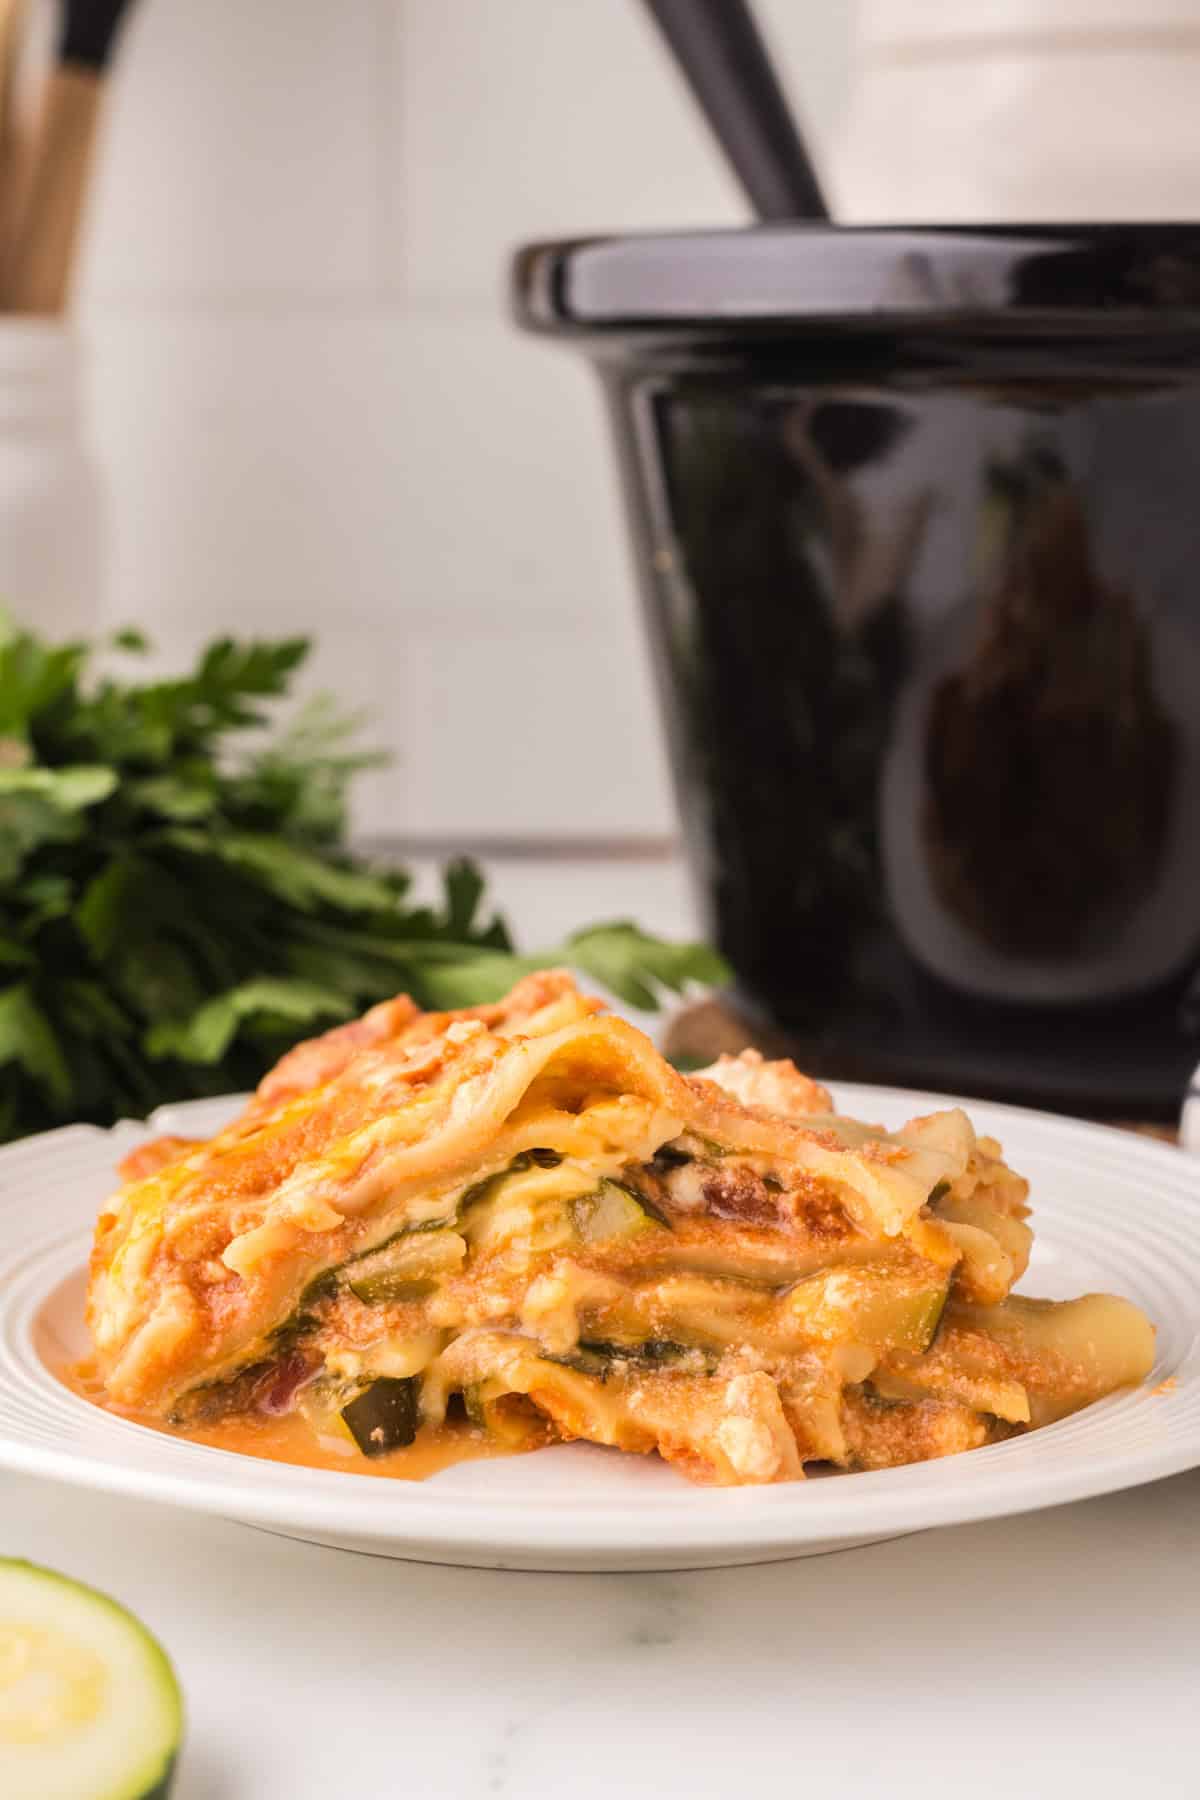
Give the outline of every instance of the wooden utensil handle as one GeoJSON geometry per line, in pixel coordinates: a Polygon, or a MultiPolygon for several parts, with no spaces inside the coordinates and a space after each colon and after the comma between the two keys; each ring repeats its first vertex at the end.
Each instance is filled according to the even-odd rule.
{"type": "Polygon", "coordinates": [[[67,63],[57,67],[47,81],[36,154],[4,279],[5,309],[17,313],[58,314],[65,309],[87,186],[103,83],[97,70],[67,63]]]}

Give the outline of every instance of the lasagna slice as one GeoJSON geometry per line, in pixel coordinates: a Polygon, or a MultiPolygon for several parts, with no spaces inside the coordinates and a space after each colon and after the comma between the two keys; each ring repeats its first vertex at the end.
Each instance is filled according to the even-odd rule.
{"type": "Polygon", "coordinates": [[[969,1449],[1059,1417],[1149,1372],[1154,1331],[1132,1304],[1102,1295],[1059,1304],[1009,1296],[1030,1255],[1026,1184],[957,1109],[915,1119],[895,1133],[837,1115],[827,1092],[791,1067],[747,1053],[686,1078],[641,1034],[555,972],[529,977],[501,1005],[429,1015],[402,998],[292,1052],[264,1082],[241,1117],[209,1142],[163,1141],[136,1154],[96,1226],[87,1319],[108,1402],[137,1415],[186,1429],[253,1415],[296,1414],[318,1443],[343,1448],[349,1465],[448,1437],[514,1450],[575,1438],[665,1457],[696,1481],[730,1484],[796,1479],[810,1462],[873,1469],[969,1449]]]}

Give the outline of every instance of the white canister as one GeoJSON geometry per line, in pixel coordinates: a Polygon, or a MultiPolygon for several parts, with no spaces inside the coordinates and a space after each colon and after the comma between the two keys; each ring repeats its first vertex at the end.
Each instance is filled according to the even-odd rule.
{"type": "Polygon", "coordinates": [[[82,345],[73,328],[55,319],[0,318],[0,606],[49,640],[92,635],[103,622],[106,533],[104,500],[99,473],[86,441],[82,395],[82,345]]]}
{"type": "Polygon", "coordinates": [[[950,6],[945,0],[860,0],[850,108],[828,163],[837,215],[846,222],[1064,222],[1200,219],[1200,134],[1197,129],[1197,95],[1200,91],[1200,0],[973,0],[969,7],[950,6]]]}

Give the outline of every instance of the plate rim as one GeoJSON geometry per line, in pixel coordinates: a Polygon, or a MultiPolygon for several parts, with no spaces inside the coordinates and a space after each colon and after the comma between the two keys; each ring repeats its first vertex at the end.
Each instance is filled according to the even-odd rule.
{"type": "MultiPolygon", "coordinates": [[[[1199,1421],[1153,1446],[1096,1453],[1047,1465],[1034,1457],[998,1478],[949,1483],[940,1494],[928,1484],[932,1463],[799,1483],[725,1489],[669,1491],[598,1499],[549,1497],[541,1506],[524,1495],[440,1490],[437,1483],[367,1481],[351,1472],[269,1464],[208,1445],[194,1472],[159,1467],[115,1449],[105,1456],[20,1441],[0,1422],[0,1467],[69,1484],[307,1535],[315,1530],[388,1543],[395,1555],[460,1562],[474,1556],[535,1558],[533,1566],[614,1566],[614,1558],[645,1566],[681,1566],[678,1556],[730,1562],[804,1555],[808,1547],[1009,1516],[1140,1486],[1200,1465],[1199,1421]],[[548,1513],[556,1529],[545,1538],[548,1513]]],[[[1008,1121],[1069,1148],[1072,1142],[1119,1151],[1121,1161],[1153,1169],[1173,1191],[1170,1204],[1195,1232],[1200,1269],[1200,1163],[1169,1144],[1114,1126],[1019,1106],[891,1086],[833,1082],[834,1095],[843,1109],[870,1118],[873,1106],[918,1112],[962,1105],[988,1131],[991,1121],[1008,1121]]],[[[96,1152],[235,1108],[240,1096],[221,1096],[160,1106],[145,1122],[123,1121],[110,1128],[74,1124],[0,1147],[0,1211],[9,1203],[7,1176],[22,1164],[88,1142],[96,1152]]],[[[1060,1429],[1132,1396],[1127,1392],[1020,1439],[970,1452],[972,1468],[994,1467],[996,1454],[1050,1440],[1060,1429]]],[[[16,1249],[0,1245],[0,1323],[7,1309],[16,1249]]],[[[55,1234],[60,1256],[91,1233],[92,1217],[81,1206],[78,1226],[55,1234]]],[[[1196,1356],[1196,1331],[1176,1361],[1180,1371],[1196,1356]]],[[[30,1258],[53,1256],[43,1235],[30,1243],[30,1258]]],[[[112,1421],[145,1436],[148,1447],[158,1435],[131,1421],[112,1421]]],[[[93,1411],[43,1370],[62,1398],[93,1411]]],[[[11,1382],[7,1366],[0,1375],[0,1394],[11,1382]]],[[[1131,1168],[1119,1171],[1120,1180],[1136,1178],[1131,1168]]]]}

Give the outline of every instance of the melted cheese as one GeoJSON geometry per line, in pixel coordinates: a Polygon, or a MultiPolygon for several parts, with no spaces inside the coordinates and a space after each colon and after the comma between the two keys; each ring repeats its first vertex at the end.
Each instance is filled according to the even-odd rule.
{"type": "MultiPolygon", "coordinates": [[[[374,1380],[419,1381],[423,1432],[442,1430],[448,1402],[461,1394],[475,1431],[516,1445],[570,1435],[669,1457],[696,1479],[733,1482],[791,1479],[814,1457],[873,1466],[958,1449],[1072,1406],[1142,1366],[1148,1342],[1119,1310],[1030,1312],[1004,1298],[1029,1256],[1024,1185],[958,1108],[914,1120],[895,1133],[834,1114],[828,1093],[789,1066],[746,1055],[685,1080],[629,1024],[606,1017],[560,973],[534,977],[498,1006],[432,1016],[399,999],[289,1055],[237,1121],[208,1144],[162,1143],[130,1162],[128,1182],[99,1218],[87,1307],[106,1390],[113,1402],[163,1415],[184,1399],[193,1418],[295,1404],[325,1441],[346,1444],[342,1413],[374,1380]],[[1098,1333],[1120,1344],[1121,1355],[1091,1355],[1098,1333]]],[[[415,1390],[388,1399],[408,1430],[415,1390]]]]}

